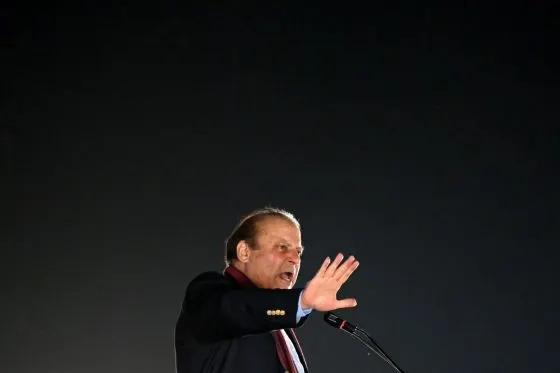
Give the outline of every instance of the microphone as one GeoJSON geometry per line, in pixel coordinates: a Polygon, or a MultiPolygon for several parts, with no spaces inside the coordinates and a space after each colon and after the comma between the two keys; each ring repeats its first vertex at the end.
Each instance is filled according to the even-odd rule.
{"type": "Polygon", "coordinates": [[[399,373],[404,373],[400,367],[388,356],[371,336],[364,330],[350,323],[344,319],[331,312],[328,312],[323,316],[326,323],[336,328],[344,331],[348,333],[353,337],[357,339],[370,350],[374,352],[396,372],[399,373]]]}
{"type": "Polygon", "coordinates": [[[345,331],[353,335],[356,329],[356,326],[350,323],[338,316],[331,312],[327,312],[324,317],[324,320],[330,325],[338,329],[344,330],[345,331]]]}

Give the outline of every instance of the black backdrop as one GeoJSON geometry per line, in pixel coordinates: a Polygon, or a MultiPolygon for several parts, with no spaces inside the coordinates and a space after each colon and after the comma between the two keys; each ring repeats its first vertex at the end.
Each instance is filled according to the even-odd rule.
{"type": "MultiPolygon", "coordinates": [[[[171,0],[149,6],[109,5],[92,1],[70,7],[2,5],[2,74],[4,79],[1,118],[3,223],[1,243],[2,253],[0,368],[1,372],[174,372],[173,329],[186,283],[199,271],[223,268],[223,241],[239,217],[256,207],[271,205],[292,210],[302,223],[306,251],[299,285],[303,285],[327,254],[354,253],[362,264],[341,294],[358,297],[359,307],[339,313],[366,328],[407,372],[554,372],[558,326],[558,299],[554,276],[559,227],[557,105],[558,71],[554,58],[553,13],[550,9],[472,5],[446,9],[414,4],[379,5],[375,8],[284,3],[222,7],[207,6],[183,7],[171,0]]],[[[313,372],[391,371],[349,337],[329,328],[316,313],[299,334],[313,372]]]]}

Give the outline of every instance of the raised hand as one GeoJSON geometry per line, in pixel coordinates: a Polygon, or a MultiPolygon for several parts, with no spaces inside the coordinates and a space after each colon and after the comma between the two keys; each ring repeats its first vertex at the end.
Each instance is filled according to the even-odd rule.
{"type": "Polygon", "coordinates": [[[345,262],[341,264],[344,257],[340,252],[336,257],[333,262],[327,257],[324,261],[321,267],[311,281],[309,281],[303,292],[301,299],[301,306],[304,308],[311,308],[321,311],[329,311],[341,308],[355,307],[357,303],[356,299],[352,298],[337,300],[337,293],[342,285],[347,281],[351,274],[355,271],[359,264],[354,256],[350,256],[345,262]]]}

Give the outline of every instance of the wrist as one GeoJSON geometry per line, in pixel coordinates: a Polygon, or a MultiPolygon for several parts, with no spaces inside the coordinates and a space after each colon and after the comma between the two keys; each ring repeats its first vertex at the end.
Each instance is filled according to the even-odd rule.
{"type": "Polygon", "coordinates": [[[304,289],[300,295],[300,307],[303,309],[310,309],[314,308],[312,306],[307,299],[305,290],[304,289]]]}

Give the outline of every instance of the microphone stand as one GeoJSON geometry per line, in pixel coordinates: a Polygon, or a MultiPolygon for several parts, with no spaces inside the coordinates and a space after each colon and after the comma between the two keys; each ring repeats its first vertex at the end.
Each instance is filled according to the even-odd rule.
{"type": "Polygon", "coordinates": [[[404,371],[388,356],[374,339],[364,330],[347,322],[343,319],[331,312],[327,312],[324,317],[324,320],[330,325],[346,332],[358,340],[370,350],[372,351],[391,367],[396,373],[404,373],[404,371]]]}
{"type": "Polygon", "coordinates": [[[375,340],[364,330],[358,327],[356,327],[354,332],[349,334],[360,341],[364,345],[370,350],[372,351],[384,361],[397,373],[405,373],[383,350],[375,340]]]}

